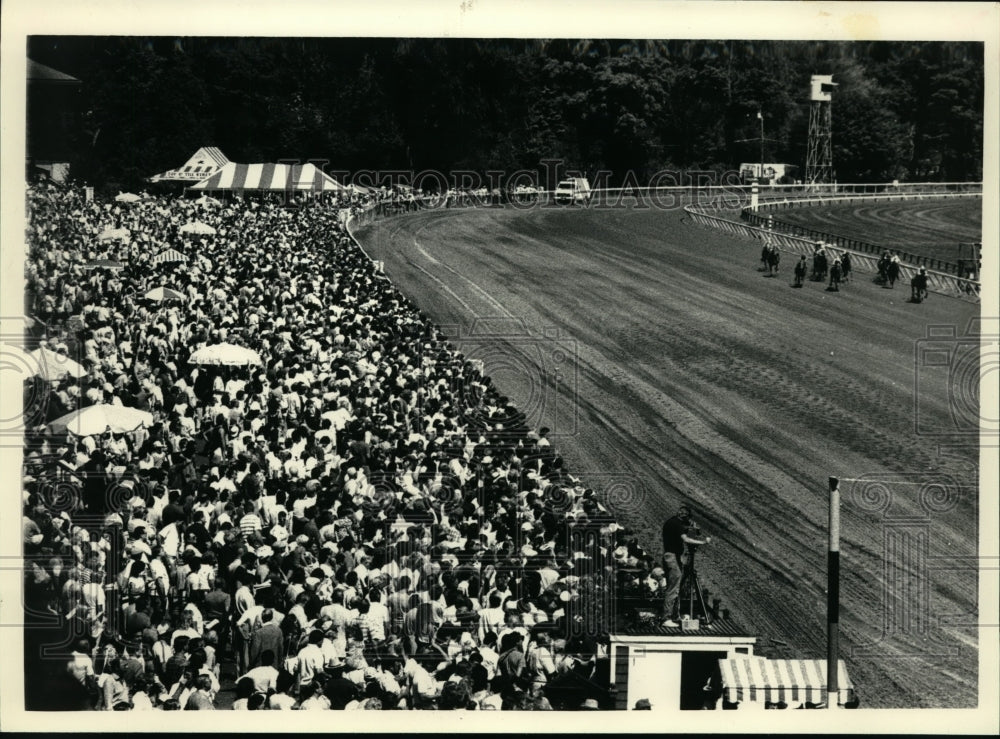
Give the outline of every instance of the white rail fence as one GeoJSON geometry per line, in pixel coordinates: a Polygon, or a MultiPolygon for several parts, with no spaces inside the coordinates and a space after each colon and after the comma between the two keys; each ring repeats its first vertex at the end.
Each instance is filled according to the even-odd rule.
{"type": "MultiPolygon", "coordinates": [[[[688,206],[684,209],[693,222],[699,225],[720,230],[730,235],[776,246],[782,251],[796,255],[813,255],[816,240],[783,233],[717,216],[704,212],[705,206],[688,206]]],[[[979,302],[981,282],[928,268],[926,272],[928,279],[928,289],[933,292],[979,302]]],[[[861,272],[878,273],[877,264],[879,256],[847,248],[839,248],[850,253],[853,273],[861,272]]],[[[919,267],[901,263],[900,280],[907,285],[911,278],[918,273],[919,267]]]]}

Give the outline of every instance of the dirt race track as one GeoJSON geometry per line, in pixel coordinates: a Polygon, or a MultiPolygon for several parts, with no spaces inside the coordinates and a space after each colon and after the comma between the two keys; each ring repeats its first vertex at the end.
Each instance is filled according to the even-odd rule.
{"type": "Polygon", "coordinates": [[[958,246],[959,242],[979,242],[982,237],[982,197],[966,197],[957,199],[880,202],[861,204],[798,208],[776,212],[775,217],[785,222],[865,241],[918,255],[952,262],[971,257],[969,251],[963,254],[958,246]]]}
{"type": "Polygon", "coordinates": [[[929,325],[952,325],[961,336],[979,306],[933,294],[923,304],[910,304],[908,285],[885,290],[860,273],[837,293],[816,282],[792,289],[790,256],[775,279],[760,273],[758,246],[694,226],[681,211],[441,209],[393,219],[359,229],[358,239],[402,290],[456,339],[457,347],[485,362],[487,373],[525,410],[536,427],[547,424],[571,471],[603,494],[620,519],[660,555],[659,528],[682,501],[691,502],[703,532],[714,538],[698,558],[701,578],[749,631],[767,656],[825,658],[828,475],[863,481],[842,483],[841,651],[865,707],[972,707],[977,702],[977,540],[977,439],[968,434],[979,393],[954,380],[949,394],[949,368],[929,365],[917,351],[929,325]]]}

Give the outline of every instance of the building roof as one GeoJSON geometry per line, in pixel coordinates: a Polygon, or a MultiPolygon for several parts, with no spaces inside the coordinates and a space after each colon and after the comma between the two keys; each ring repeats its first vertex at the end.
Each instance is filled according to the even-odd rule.
{"type": "Polygon", "coordinates": [[[657,619],[649,622],[628,623],[620,625],[614,632],[613,636],[630,637],[689,637],[693,638],[720,637],[748,639],[756,640],[747,630],[731,619],[716,619],[710,624],[700,623],[699,629],[695,631],[685,631],[680,627],[668,627],[662,626],[662,620],[657,619]]]}
{"type": "Polygon", "coordinates": [[[27,79],[30,81],[38,81],[77,84],[81,82],[79,79],[29,59],[27,61],[27,79]]]}

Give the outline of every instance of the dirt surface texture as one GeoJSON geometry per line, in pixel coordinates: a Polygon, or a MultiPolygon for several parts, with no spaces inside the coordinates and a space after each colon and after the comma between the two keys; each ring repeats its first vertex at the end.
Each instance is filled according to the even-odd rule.
{"type": "Polygon", "coordinates": [[[983,201],[981,197],[963,197],[952,199],[934,199],[910,201],[875,201],[863,204],[808,206],[773,212],[776,218],[785,222],[879,245],[920,256],[953,262],[972,258],[970,250],[963,251],[958,244],[981,242],[983,201]]]}
{"type": "Polygon", "coordinates": [[[704,534],[714,538],[697,557],[700,578],[758,641],[758,653],[783,658],[826,658],[829,476],[841,477],[841,651],[864,707],[973,707],[977,701],[977,442],[978,374],[961,371],[964,336],[979,306],[935,295],[920,304],[909,303],[909,287],[882,288],[860,273],[835,293],[819,282],[792,288],[792,263],[783,264],[776,278],[761,272],[759,245],[694,226],[681,210],[568,208],[438,210],[394,218],[357,229],[356,236],[372,258],[383,261],[389,278],[449,334],[468,357],[481,360],[497,385],[525,411],[534,427],[547,426],[570,471],[596,490],[625,524],[659,557],[661,524],[685,501],[704,534]],[[926,352],[930,327],[943,351],[926,352]]]}

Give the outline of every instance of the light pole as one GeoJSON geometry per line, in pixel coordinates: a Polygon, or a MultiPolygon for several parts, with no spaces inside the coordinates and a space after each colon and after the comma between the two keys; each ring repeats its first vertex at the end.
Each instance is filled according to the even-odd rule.
{"type": "Polygon", "coordinates": [[[763,168],[764,160],[764,119],[761,111],[759,108],[757,116],[760,121],[760,162],[759,181],[762,183],[764,172],[763,168]]]}

